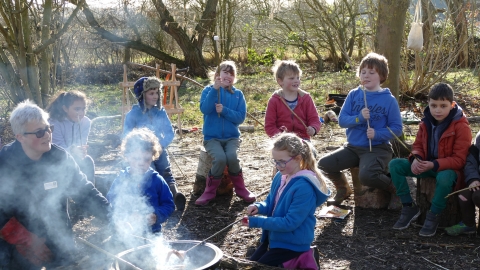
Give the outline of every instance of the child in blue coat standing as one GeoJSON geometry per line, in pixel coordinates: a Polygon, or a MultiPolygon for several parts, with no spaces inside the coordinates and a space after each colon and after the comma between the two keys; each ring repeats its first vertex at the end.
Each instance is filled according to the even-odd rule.
{"type": "Polygon", "coordinates": [[[125,118],[123,134],[124,137],[135,128],[145,127],[151,130],[158,138],[163,150],[158,158],[154,160],[152,166],[165,180],[168,184],[174,198],[175,205],[179,211],[183,211],[185,207],[186,199],[184,195],[178,191],[176,182],[172,173],[168,154],[166,149],[173,140],[174,136],[174,132],[169,118],[163,106],[161,105],[162,95],[161,89],[162,85],[161,81],[155,77],[142,77],[134,83],[134,92],[139,104],[133,106],[131,110],[127,114],[125,118]]]}
{"type": "Polygon", "coordinates": [[[204,123],[203,128],[204,139],[203,143],[206,151],[213,158],[212,167],[209,173],[205,190],[201,197],[196,200],[195,205],[205,205],[215,198],[217,189],[221,182],[225,166],[228,166],[228,171],[231,180],[234,186],[235,193],[245,201],[250,202],[256,201],[255,195],[248,190],[245,186],[242,170],[237,154],[240,144],[240,136],[239,125],[244,122],[246,115],[246,104],[244,96],[241,90],[235,88],[233,85],[236,81],[236,67],[234,61],[223,61],[217,68],[214,75],[214,83],[204,88],[201,96],[200,105],[200,109],[203,114],[204,123]]]}

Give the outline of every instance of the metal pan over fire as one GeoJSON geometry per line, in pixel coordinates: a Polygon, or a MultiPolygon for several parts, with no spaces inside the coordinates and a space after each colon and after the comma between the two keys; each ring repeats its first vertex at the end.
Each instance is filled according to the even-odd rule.
{"type": "MultiPolygon", "coordinates": [[[[167,243],[168,247],[159,247],[154,244],[149,244],[130,249],[117,254],[117,256],[144,270],[164,270],[183,269],[187,270],[206,269],[213,269],[222,257],[223,253],[218,247],[210,243],[199,244],[203,241],[189,240],[168,241],[167,243]],[[169,259],[167,257],[169,251],[172,250],[184,251],[195,246],[195,245],[199,245],[186,254],[184,260],[182,260],[173,256],[169,259]]],[[[115,263],[115,270],[125,270],[130,268],[120,262],[115,263]]]]}

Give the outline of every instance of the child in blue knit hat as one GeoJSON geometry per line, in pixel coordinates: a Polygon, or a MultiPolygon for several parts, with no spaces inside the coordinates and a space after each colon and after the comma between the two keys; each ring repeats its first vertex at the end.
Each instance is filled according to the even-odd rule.
{"type": "Polygon", "coordinates": [[[153,131],[158,138],[162,149],[164,149],[158,159],[152,162],[152,166],[166,181],[172,193],[177,210],[183,211],[185,207],[186,199],[182,193],[178,192],[177,185],[172,173],[168,153],[166,149],[172,141],[174,137],[174,131],[165,109],[161,104],[162,96],[162,83],[157,77],[142,77],[134,83],[134,92],[139,104],[133,106],[131,110],[127,114],[125,118],[123,133],[124,137],[135,128],[145,127],[153,131]]]}

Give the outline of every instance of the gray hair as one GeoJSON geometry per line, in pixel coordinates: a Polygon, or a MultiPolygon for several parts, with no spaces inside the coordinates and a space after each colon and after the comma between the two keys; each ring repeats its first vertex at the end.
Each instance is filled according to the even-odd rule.
{"type": "Polygon", "coordinates": [[[27,123],[32,122],[36,122],[40,123],[43,122],[48,124],[49,114],[42,109],[34,103],[27,99],[16,106],[12,112],[9,119],[14,135],[23,134],[25,131],[25,127],[27,123]]]}

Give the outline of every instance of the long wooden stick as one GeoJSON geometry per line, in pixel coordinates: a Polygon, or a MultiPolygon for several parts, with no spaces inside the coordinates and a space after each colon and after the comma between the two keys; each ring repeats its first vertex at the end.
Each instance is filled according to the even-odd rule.
{"type": "Polygon", "coordinates": [[[212,238],[230,227],[239,222],[242,221],[242,218],[231,223],[219,231],[215,233],[207,238],[191,247],[184,252],[185,253],[186,253],[199,246],[200,245],[204,244],[206,241],[212,238]]]}
{"type": "Polygon", "coordinates": [[[302,124],[305,128],[307,131],[307,127],[306,125],[300,117],[290,108],[283,97],[280,98],[280,99],[291,112],[302,124]]]}
{"type": "Polygon", "coordinates": [[[81,238],[77,237],[76,239],[85,244],[110,257],[114,258],[119,261],[127,265],[133,269],[138,270],[142,270],[142,269],[123,259],[101,248],[96,246],[85,240],[81,238]]]}
{"type": "MultiPolygon", "coordinates": [[[[361,88],[364,94],[364,98],[365,108],[369,109],[368,108],[366,95],[366,91],[363,85],[361,85],[361,88]]],[[[369,139],[370,152],[372,152],[372,142],[370,138],[369,139]]],[[[370,127],[369,118],[368,120],[367,118],[367,123],[369,129],[370,127]]]]}
{"type": "MultiPolygon", "coordinates": [[[[221,97],[220,90],[221,92],[221,87],[217,90],[218,92],[218,101],[220,105],[221,103],[221,97]]],[[[220,113],[217,113],[219,118],[221,117],[220,113]]]]}
{"type": "Polygon", "coordinates": [[[387,128],[397,141],[408,150],[411,155],[419,162],[421,161],[418,157],[411,152],[409,148],[405,145],[401,139],[397,137],[393,131],[387,126],[387,128]]]}
{"type": "Polygon", "coordinates": [[[264,127],[264,124],[262,123],[249,113],[247,111],[247,115],[250,117],[263,127],[264,127]]]}
{"type": "Polygon", "coordinates": [[[466,190],[478,187],[480,187],[480,184],[475,186],[465,188],[463,189],[458,190],[449,194],[446,196],[444,197],[447,198],[450,196],[466,190]]]}

